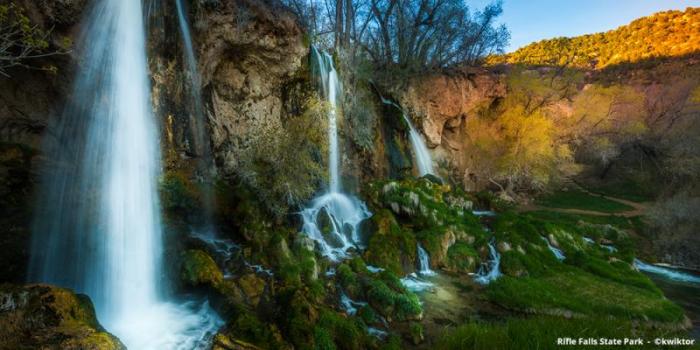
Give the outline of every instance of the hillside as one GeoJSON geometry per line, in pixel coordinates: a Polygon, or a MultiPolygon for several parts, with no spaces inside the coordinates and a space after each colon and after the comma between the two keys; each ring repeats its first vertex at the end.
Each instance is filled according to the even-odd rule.
{"type": "Polygon", "coordinates": [[[565,65],[584,68],[601,68],[615,64],[638,61],[662,57],[681,56],[700,51],[700,8],[688,8],[684,11],[665,11],[635,20],[629,24],[607,32],[585,35],[571,38],[563,37],[539,41],[521,48],[510,54],[490,57],[487,61],[492,64],[503,63],[518,63],[538,65],[565,65]]]}

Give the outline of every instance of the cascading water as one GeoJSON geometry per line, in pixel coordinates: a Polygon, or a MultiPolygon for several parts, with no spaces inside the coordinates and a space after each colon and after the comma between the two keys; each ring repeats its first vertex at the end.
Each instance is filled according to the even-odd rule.
{"type": "Polygon", "coordinates": [[[206,303],[177,305],[164,301],[161,285],[162,267],[162,245],[160,211],[156,181],[160,166],[157,125],[151,112],[143,15],[141,0],[101,0],[96,3],[85,26],[82,38],[84,59],[66,112],[55,127],[56,137],[45,140],[47,159],[56,160],[44,170],[33,231],[33,242],[29,273],[32,280],[50,283],[72,288],[91,297],[101,323],[131,349],[195,349],[205,346],[206,341],[221,324],[221,320],[211,311],[206,303]]]}
{"type": "Polygon", "coordinates": [[[302,231],[316,242],[323,255],[334,261],[344,258],[349,248],[363,246],[360,234],[360,223],[371,216],[365,204],[354,197],[341,193],[339,150],[337,130],[338,95],[341,91],[340,83],[330,55],[323,53],[312,47],[311,53],[314,67],[321,83],[324,96],[331,106],[328,115],[329,163],[329,188],[327,193],[313,200],[310,207],[306,208],[301,211],[303,222],[302,231]],[[326,218],[329,225],[325,227],[321,225],[320,220],[326,218]]]}
{"type": "Polygon", "coordinates": [[[424,176],[430,174],[434,175],[433,163],[430,153],[419,132],[416,130],[411,121],[401,107],[392,101],[381,97],[383,104],[392,105],[400,111],[409,128],[409,138],[411,142],[414,153],[419,176],[424,176]]]}
{"type": "Polygon", "coordinates": [[[493,281],[499,278],[501,274],[500,271],[500,259],[501,257],[495,246],[495,241],[488,242],[489,256],[489,260],[481,265],[474,278],[475,281],[480,284],[488,284],[493,281]]]}
{"type": "Polygon", "coordinates": [[[561,261],[565,260],[565,256],[563,252],[559,249],[551,245],[551,244],[547,238],[541,236],[541,239],[546,243],[548,248],[553,254],[557,260],[561,261]]]}
{"type": "Polygon", "coordinates": [[[418,243],[417,248],[419,260],[419,274],[426,276],[432,276],[436,274],[433,270],[430,269],[429,255],[421,245],[422,244],[418,243]]]}
{"type": "MultiPolygon", "coordinates": [[[[188,80],[187,83],[189,94],[188,105],[191,113],[190,122],[191,134],[194,145],[193,148],[197,158],[199,176],[204,176],[204,180],[210,180],[213,171],[210,145],[207,140],[206,131],[206,117],[202,103],[201,82],[201,77],[199,72],[186,12],[181,0],[175,1],[180,31],[184,47],[184,58],[188,80]]],[[[205,186],[202,192],[203,197],[202,203],[204,216],[204,226],[207,231],[211,230],[214,203],[212,194],[209,186],[205,186]]]]}
{"type": "Polygon", "coordinates": [[[643,262],[637,259],[635,259],[633,263],[638,270],[646,272],[660,275],[672,280],[683,282],[692,283],[700,283],[700,276],[697,276],[670,268],[663,267],[649,264],[643,262]]]}

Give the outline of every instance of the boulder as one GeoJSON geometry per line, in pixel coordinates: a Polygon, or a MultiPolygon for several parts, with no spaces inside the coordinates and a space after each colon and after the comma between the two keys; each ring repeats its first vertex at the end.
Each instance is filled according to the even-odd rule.
{"type": "Polygon", "coordinates": [[[86,295],[76,294],[67,289],[46,285],[15,285],[5,284],[0,286],[0,349],[54,349],[77,350],[119,350],[126,349],[119,339],[104,330],[97,320],[92,302],[86,295]]]}

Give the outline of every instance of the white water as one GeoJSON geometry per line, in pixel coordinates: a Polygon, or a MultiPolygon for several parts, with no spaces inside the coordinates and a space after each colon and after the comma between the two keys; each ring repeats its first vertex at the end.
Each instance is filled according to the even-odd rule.
{"type": "Polygon", "coordinates": [[[383,272],[386,269],[378,267],[371,265],[366,265],[367,270],[372,273],[376,274],[377,273],[383,272]]]}
{"type": "Polygon", "coordinates": [[[600,248],[601,247],[605,249],[610,253],[612,253],[617,252],[617,248],[611,245],[608,245],[600,244],[600,248]]]}
{"type": "Polygon", "coordinates": [[[700,277],[673,269],[649,264],[643,262],[637,259],[635,259],[633,264],[637,269],[642,271],[656,274],[661,275],[669,279],[683,282],[696,283],[700,283],[700,277]]]}
{"type": "Polygon", "coordinates": [[[473,213],[472,214],[479,217],[492,217],[496,216],[496,213],[492,211],[484,210],[475,210],[471,212],[473,213]]]}
{"type": "Polygon", "coordinates": [[[131,349],[191,349],[203,347],[222,322],[206,303],[177,304],[166,301],[161,287],[162,265],[162,232],[156,180],[160,169],[158,128],[151,110],[142,4],[140,0],[101,0],[93,9],[82,38],[84,63],[79,72],[70,105],[59,125],[59,142],[48,145],[47,153],[56,156],[58,169],[49,169],[42,183],[42,201],[37,210],[30,275],[32,279],[72,288],[91,297],[101,323],[131,349]]]}
{"type": "Polygon", "coordinates": [[[434,284],[428,281],[421,279],[416,273],[412,273],[400,279],[403,286],[410,291],[415,292],[422,292],[428,290],[434,290],[434,284]]]}
{"type": "Polygon", "coordinates": [[[324,96],[331,106],[328,114],[329,160],[329,185],[327,193],[313,200],[310,207],[303,209],[300,214],[303,220],[302,232],[314,240],[323,255],[334,261],[346,258],[349,248],[364,248],[360,234],[360,223],[371,216],[365,204],[356,198],[342,193],[341,188],[339,162],[339,151],[337,127],[338,94],[342,91],[333,62],[332,57],[326,53],[322,53],[312,47],[311,52],[314,66],[320,80],[324,96]],[[328,222],[328,227],[322,227],[321,221],[328,222]]]}
{"type": "Polygon", "coordinates": [[[357,308],[366,306],[368,304],[365,302],[360,302],[352,300],[344,291],[340,291],[340,303],[341,309],[343,309],[347,314],[351,316],[357,314],[357,308]]]}
{"type": "Polygon", "coordinates": [[[389,105],[393,106],[400,111],[409,128],[409,138],[411,142],[414,153],[415,160],[419,176],[424,176],[430,174],[434,175],[433,161],[429,151],[420,133],[416,130],[411,121],[401,107],[392,101],[381,97],[383,103],[389,105]]]}
{"type": "Polygon", "coordinates": [[[548,248],[559,261],[561,261],[565,260],[565,256],[563,252],[559,249],[551,245],[551,244],[547,238],[541,236],[541,239],[546,243],[548,248]]]}
{"type": "Polygon", "coordinates": [[[495,246],[495,242],[493,241],[488,244],[489,254],[489,259],[486,263],[482,263],[479,269],[475,275],[474,280],[478,283],[486,285],[500,277],[500,255],[495,246]]]}
{"type": "Polygon", "coordinates": [[[374,327],[368,327],[367,329],[367,333],[370,335],[375,337],[381,340],[385,338],[388,334],[387,332],[374,327]]]}
{"type": "Polygon", "coordinates": [[[423,276],[433,276],[437,273],[430,269],[429,255],[421,245],[422,244],[418,243],[417,247],[419,262],[419,274],[423,276]]]}

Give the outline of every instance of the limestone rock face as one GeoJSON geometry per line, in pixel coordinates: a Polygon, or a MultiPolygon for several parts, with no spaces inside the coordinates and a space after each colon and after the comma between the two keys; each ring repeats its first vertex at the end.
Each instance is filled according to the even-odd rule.
{"type": "Polygon", "coordinates": [[[77,295],[66,289],[45,285],[32,285],[20,286],[5,284],[0,287],[0,349],[54,349],[83,350],[119,350],[126,349],[118,339],[104,330],[97,321],[92,303],[86,295],[77,295]]]}
{"type": "Polygon", "coordinates": [[[284,100],[283,87],[301,67],[309,47],[303,43],[303,32],[290,12],[276,4],[257,0],[238,0],[234,1],[209,1],[207,5],[202,5],[195,19],[194,26],[199,55],[199,62],[206,102],[209,108],[209,124],[214,152],[217,162],[224,173],[232,173],[235,169],[240,150],[249,146],[254,139],[282,128],[281,121],[284,100]]]}
{"type": "Polygon", "coordinates": [[[429,147],[433,148],[451,141],[444,139],[444,130],[458,128],[471,113],[481,106],[487,106],[496,98],[505,96],[506,86],[503,77],[480,69],[465,69],[430,74],[417,77],[410,80],[406,88],[395,93],[401,104],[418,123],[423,131],[429,147]]]}

